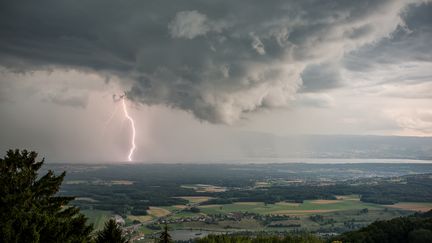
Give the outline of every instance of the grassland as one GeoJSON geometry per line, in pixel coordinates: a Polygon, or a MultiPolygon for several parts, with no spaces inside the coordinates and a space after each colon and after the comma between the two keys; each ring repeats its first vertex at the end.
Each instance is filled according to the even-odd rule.
{"type": "Polygon", "coordinates": [[[197,203],[201,203],[210,200],[208,199],[212,199],[212,197],[202,196],[185,196],[183,197],[179,197],[181,198],[190,201],[188,202],[193,204],[197,203]]]}
{"type": "MultiPolygon", "coordinates": [[[[190,211],[183,211],[184,206],[177,205],[162,207],[150,207],[146,216],[136,216],[128,215],[126,219],[127,224],[136,220],[145,224],[149,223],[158,218],[168,216],[169,219],[180,219],[195,218],[198,216],[219,215],[227,215],[234,212],[244,212],[253,213],[259,215],[286,215],[293,216],[286,220],[276,222],[279,224],[290,225],[298,225],[301,227],[269,227],[264,225],[258,220],[251,218],[243,218],[240,220],[220,220],[215,223],[208,224],[200,221],[183,221],[180,223],[174,223],[169,226],[173,229],[184,229],[226,231],[246,230],[259,231],[263,230],[274,231],[296,230],[301,229],[311,231],[319,231],[326,230],[330,232],[351,227],[356,228],[367,225],[376,220],[384,220],[407,215],[415,211],[424,211],[432,208],[432,203],[400,203],[393,205],[383,205],[361,202],[357,195],[337,197],[337,200],[307,200],[302,203],[281,202],[274,204],[265,204],[261,202],[238,202],[230,204],[218,205],[204,205],[198,206],[200,212],[194,213],[190,211]],[[315,221],[310,217],[315,215],[320,215],[321,221],[315,221]]],[[[85,210],[84,213],[90,218],[96,229],[102,228],[104,221],[111,216],[110,212],[97,210],[85,210]]],[[[181,197],[188,200],[192,204],[197,204],[209,200],[211,197],[181,197]]],[[[146,228],[146,233],[155,232],[146,228]]]]}
{"type": "Polygon", "coordinates": [[[153,218],[152,216],[148,215],[137,216],[133,215],[129,215],[128,214],[127,219],[131,221],[136,221],[134,220],[141,222],[141,223],[146,222],[148,222],[152,220],[153,218]]]}
{"type": "Polygon", "coordinates": [[[223,192],[227,190],[225,187],[216,186],[212,185],[200,184],[193,184],[191,185],[183,185],[180,187],[186,188],[193,189],[197,192],[211,192],[209,193],[216,192],[223,192]]]}
{"type": "MultiPolygon", "coordinates": [[[[179,211],[173,213],[169,218],[182,218],[195,217],[201,215],[220,215],[229,214],[235,212],[247,212],[262,215],[288,215],[293,217],[287,220],[276,222],[288,225],[300,225],[301,229],[311,231],[327,229],[329,231],[346,228],[348,223],[357,228],[371,223],[376,220],[383,220],[410,214],[409,210],[422,209],[432,207],[432,203],[428,204],[398,204],[399,207],[374,204],[361,202],[357,195],[352,195],[340,197],[336,200],[307,200],[302,203],[298,203],[282,202],[274,204],[266,204],[259,202],[239,202],[230,204],[218,205],[205,205],[199,206],[201,213],[195,213],[179,211]],[[322,221],[316,222],[310,218],[314,215],[322,215],[322,221]],[[366,212],[361,212],[367,209],[366,212]]],[[[271,231],[290,230],[296,230],[300,228],[296,227],[266,227],[257,220],[246,218],[243,219],[235,221],[226,220],[211,224],[207,224],[202,222],[187,222],[171,225],[176,229],[232,230],[267,230],[271,231]]]]}
{"type": "Polygon", "coordinates": [[[171,212],[168,210],[164,208],[160,207],[150,207],[148,211],[147,209],[148,214],[149,214],[156,217],[163,217],[170,214],[171,212]]]}
{"type": "Polygon", "coordinates": [[[273,204],[265,204],[261,202],[243,202],[221,205],[210,205],[200,206],[201,212],[208,214],[221,214],[235,212],[247,212],[259,214],[301,215],[312,214],[325,213],[349,210],[357,210],[365,208],[369,210],[379,209],[383,209],[383,206],[375,204],[361,202],[357,196],[353,195],[342,199],[334,200],[306,200],[302,203],[290,203],[284,202],[273,204]]]}
{"type": "Polygon", "coordinates": [[[91,223],[94,225],[94,229],[97,230],[99,230],[103,228],[105,223],[109,218],[113,216],[113,215],[110,211],[96,210],[82,210],[81,212],[87,217],[89,218],[89,223],[91,223]]]}
{"type": "Polygon", "coordinates": [[[388,206],[388,207],[398,209],[413,211],[424,212],[428,211],[432,209],[432,203],[427,203],[409,202],[400,202],[402,203],[397,203],[393,205],[388,206]]]}

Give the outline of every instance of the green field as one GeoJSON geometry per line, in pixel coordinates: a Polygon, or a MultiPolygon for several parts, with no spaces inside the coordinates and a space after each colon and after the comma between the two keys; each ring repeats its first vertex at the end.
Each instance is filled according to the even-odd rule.
{"type": "Polygon", "coordinates": [[[87,217],[89,218],[89,223],[91,223],[94,225],[94,229],[97,230],[99,230],[103,228],[104,227],[104,223],[113,215],[110,211],[96,210],[82,210],[81,212],[87,217]]]}
{"type": "MultiPolygon", "coordinates": [[[[171,215],[170,218],[186,218],[201,215],[210,215],[227,214],[235,212],[246,212],[264,215],[289,215],[294,217],[284,221],[279,221],[277,223],[301,225],[301,229],[310,231],[326,229],[331,230],[346,228],[348,223],[354,225],[353,227],[365,226],[377,220],[384,220],[406,215],[413,213],[406,206],[404,209],[388,206],[361,202],[357,195],[351,195],[342,197],[337,200],[306,200],[302,203],[290,203],[284,202],[273,204],[266,204],[259,202],[239,202],[230,204],[218,205],[205,205],[199,206],[201,213],[182,212],[180,211],[171,215]],[[319,222],[313,221],[310,216],[318,215],[322,216],[323,220],[319,222]],[[361,211],[367,209],[365,213],[361,211]]],[[[252,219],[242,219],[239,221],[220,221],[214,224],[208,224],[201,222],[187,222],[170,225],[175,229],[194,229],[217,230],[267,230],[274,231],[299,229],[296,227],[266,227],[256,220],[252,219]]],[[[423,203],[421,207],[428,207],[432,208],[432,203],[423,203]]]]}
{"type": "MultiPolygon", "coordinates": [[[[204,205],[198,206],[201,212],[195,213],[188,211],[184,211],[177,206],[153,207],[150,211],[149,216],[127,216],[126,221],[127,225],[131,224],[134,219],[146,223],[151,223],[151,218],[155,219],[160,216],[169,214],[168,219],[178,219],[197,218],[198,216],[213,215],[226,215],[235,212],[247,212],[262,215],[288,215],[293,217],[286,220],[275,222],[286,225],[300,225],[300,227],[270,227],[263,225],[261,221],[251,218],[243,218],[237,221],[229,220],[220,220],[215,223],[208,224],[200,221],[180,222],[170,224],[171,229],[199,229],[219,231],[227,231],[246,230],[259,231],[263,230],[274,231],[296,230],[301,229],[311,231],[317,231],[328,230],[329,232],[336,231],[350,227],[356,228],[367,225],[377,220],[385,220],[410,214],[415,210],[421,208],[432,208],[432,203],[401,203],[396,205],[390,206],[361,202],[357,195],[343,196],[336,200],[306,200],[302,203],[296,203],[282,202],[274,204],[265,204],[261,202],[239,202],[230,204],[218,205],[204,205]],[[311,220],[311,216],[321,215],[322,221],[311,220]],[[346,226],[350,224],[353,226],[346,226]]],[[[90,218],[90,222],[94,224],[96,230],[102,228],[104,223],[113,214],[107,211],[95,210],[83,210],[84,214],[90,218]]],[[[147,228],[143,227],[140,231],[147,233],[155,232],[147,228]]]]}
{"type": "Polygon", "coordinates": [[[301,215],[310,214],[327,213],[339,211],[367,208],[370,210],[379,209],[383,209],[385,206],[374,204],[361,202],[357,196],[351,196],[336,200],[306,200],[302,203],[298,204],[294,203],[287,203],[283,202],[274,204],[265,204],[261,202],[255,202],[237,203],[221,205],[210,205],[200,206],[201,211],[207,214],[214,214],[236,212],[248,212],[260,214],[266,214],[301,215]]]}

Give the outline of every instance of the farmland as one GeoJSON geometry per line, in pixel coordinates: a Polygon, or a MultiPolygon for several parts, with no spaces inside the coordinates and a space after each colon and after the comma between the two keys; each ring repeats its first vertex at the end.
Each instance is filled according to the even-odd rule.
{"type": "MultiPolygon", "coordinates": [[[[357,194],[347,196],[341,196],[336,200],[306,200],[302,203],[281,202],[273,204],[267,204],[260,202],[239,202],[221,205],[214,204],[206,205],[198,205],[212,198],[182,197],[189,200],[190,205],[197,205],[200,211],[195,213],[187,210],[187,206],[181,205],[166,207],[149,207],[148,215],[140,216],[127,215],[127,222],[140,222],[142,225],[138,231],[151,237],[160,230],[148,226],[168,222],[170,229],[181,235],[185,234],[193,236],[195,231],[205,234],[223,232],[254,231],[293,231],[326,232],[330,233],[356,229],[369,224],[377,220],[386,220],[396,217],[409,215],[414,211],[423,211],[432,209],[432,203],[400,203],[393,205],[381,205],[362,202],[357,194]],[[287,217],[281,220],[274,216],[287,217]],[[271,219],[278,219],[272,223],[271,219]],[[270,219],[267,223],[266,219],[270,219]]],[[[86,210],[85,214],[90,218],[96,229],[100,229],[105,221],[112,215],[108,211],[86,210]]]]}
{"type": "Polygon", "coordinates": [[[275,232],[306,231],[324,234],[333,234],[355,229],[365,226],[377,220],[386,220],[396,217],[409,215],[414,211],[432,209],[432,203],[400,203],[396,205],[382,205],[362,202],[358,195],[337,196],[337,200],[306,200],[302,203],[282,202],[271,204],[267,204],[260,202],[237,202],[229,204],[205,204],[205,198],[183,197],[189,199],[189,203],[200,210],[192,213],[188,208],[168,207],[163,208],[171,212],[165,217],[155,217],[151,220],[142,221],[141,232],[151,237],[158,232],[157,224],[167,223],[172,231],[181,238],[185,235],[193,236],[195,234],[210,234],[232,232],[259,232],[264,231],[275,232]]]}
{"type": "Polygon", "coordinates": [[[368,164],[336,165],[276,164],[272,165],[145,165],[106,166],[93,170],[82,170],[69,174],[60,194],[76,196],[73,205],[80,207],[94,225],[96,230],[101,228],[108,218],[115,216],[131,236],[141,237],[145,233],[147,240],[156,236],[166,222],[174,235],[185,236],[223,232],[233,233],[248,232],[252,234],[262,232],[298,232],[306,231],[318,234],[336,234],[360,228],[378,220],[384,220],[432,209],[432,165],[425,164],[411,165],[374,165],[368,164]]]}
{"type": "Polygon", "coordinates": [[[375,209],[382,209],[382,206],[375,204],[361,202],[358,196],[354,195],[345,199],[337,200],[326,200],[327,203],[323,203],[323,200],[306,200],[302,203],[291,203],[281,202],[273,204],[267,204],[260,202],[241,202],[224,205],[207,205],[200,207],[202,212],[209,214],[227,213],[234,212],[243,212],[245,211],[260,214],[280,214],[285,215],[298,214],[302,215],[305,214],[324,213],[366,208],[375,209]]]}
{"type": "Polygon", "coordinates": [[[103,228],[104,224],[109,218],[113,216],[112,212],[108,211],[98,210],[83,210],[84,215],[88,217],[89,218],[89,222],[93,224],[95,229],[98,230],[103,228]]]}

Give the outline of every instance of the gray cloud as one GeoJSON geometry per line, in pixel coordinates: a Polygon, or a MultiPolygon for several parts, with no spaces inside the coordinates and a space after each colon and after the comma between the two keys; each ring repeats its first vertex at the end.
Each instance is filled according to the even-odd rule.
{"type": "MultiPolygon", "coordinates": [[[[408,61],[425,62],[432,62],[432,50],[430,47],[430,41],[432,38],[432,5],[429,1],[421,4],[411,6],[401,14],[404,21],[389,37],[383,39],[374,45],[368,45],[346,56],[343,61],[346,68],[352,71],[365,72],[379,68],[383,65],[394,64],[402,64],[408,61]]],[[[417,80],[421,81],[421,77],[417,80]]]]}
{"type": "Polygon", "coordinates": [[[312,92],[339,87],[342,85],[342,78],[339,71],[340,69],[337,65],[328,63],[323,64],[313,65],[307,66],[303,71],[301,75],[303,82],[302,86],[301,91],[306,92],[312,92]]]}
{"type": "Polygon", "coordinates": [[[84,108],[87,106],[88,102],[88,96],[86,95],[81,95],[69,96],[61,93],[59,94],[53,94],[41,100],[51,102],[58,105],[74,107],[79,108],[84,108]]]}
{"type": "Polygon", "coordinates": [[[297,95],[296,100],[296,104],[303,106],[306,106],[318,108],[329,108],[333,106],[334,104],[334,99],[330,96],[326,94],[324,94],[318,93],[320,94],[312,93],[301,93],[297,95]]]}
{"type": "Polygon", "coordinates": [[[195,10],[193,11],[182,11],[177,13],[175,17],[172,21],[168,26],[172,37],[179,38],[193,39],[198,36],[204,35],[210,31],[220,32],[227,25],[223,21],[217,22],[213,22],[208,20],[207,16],[195,10]]]}
{"type": "Polygon", "coordinates": [[[350,1],[343,0],[323,1],[238,1],[178,1],[174,4],[167,1],[152,2],[135,0],[124,2],[101,0],[78,2],[72,0],[27,2],[2,0],[0,4],[0,65],[19,70],[37,69],[60,66],[102,72],[133,80],[133,86],[127,93],[130,99],[147,104],[161,104],[189,111],[200,119],[218,123],[232,123],[242,118],[243,114],[264,108],[285,107],[291,103],[304,79],[305,89],[318,90],[337,86],[339,82],[337,71],[325,68],[323,63],[338,63],[346,54],[387,37],[399,27],[404,25],[401,15],[409,4],[419,2],[414,0],[350,1]]]}

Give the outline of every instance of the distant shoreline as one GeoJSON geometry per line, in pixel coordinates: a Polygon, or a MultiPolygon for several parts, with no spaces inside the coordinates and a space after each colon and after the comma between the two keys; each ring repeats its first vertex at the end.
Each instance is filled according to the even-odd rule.
{"type": "Polygon", "coordinates": [[[45,164],[56,165],[146,165],[163,164],[168,165],[173,164],[201,164],[203,165],[208,164],[233,165],[240,164],[238,165],[253,164],[432,164],[432,159],[383,159],[361,158],[247,158],[243,159],[232,159],[209,161],[182,161],[174,162],[170,161],[166,162],[165,161],[131,162],[115,161],[109,162],[79,162],[75,163],[65,162],[48,162],[45,164]]]}

